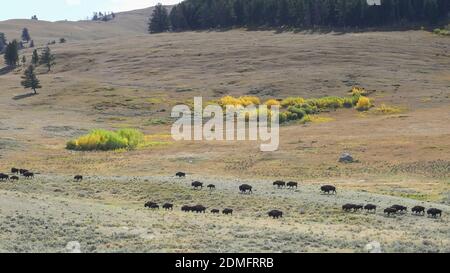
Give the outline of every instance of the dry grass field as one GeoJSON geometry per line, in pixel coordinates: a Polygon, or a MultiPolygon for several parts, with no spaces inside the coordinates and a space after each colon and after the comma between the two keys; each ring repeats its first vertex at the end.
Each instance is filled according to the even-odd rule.
{"type": "MultiPolygon", "coordinates": [[[[0,22],[0,29],[9,39],[19,37],[22,27],[27,27],[39,48],[49,41],[65,37],[69,42],[51,46],[57,63],[50,73],[39,67],[38,76],[43,86],[38,95],[31,96],[19,85],[23,67],[0,75],[0,172],[8,172],[13,167],[27,168],[37,173],[35,180],[0,183],[0,252],[64,252],[68,241],[79,241],[84,252],[363,252],[365,244],[378,240],[385,252],[450,252],[450,39],[423,31],[344,33],[306,33],[237,30],[146,35],[145,22],[149,9],[121,14],[112,22],[49,22],[18,20],[0,22]],[[367,112],[345,109],[320,114],[313,123],[282,125],[280,150],[272,153],[261,153],[257,142],[174,142],[170,136],[170,111],[174,105],[191,102],[195,96],[203,96],[205,101],[229,95],[254,95],[265,98],[344,96],[354,86],[361,86],[369,90],[376,106],[387,105],[401,110],[385,114],[374,109],[367,112]],[[156,144],[133,151],[98,152],[73,152],[65,149],[66,142],[95,128],[114,129],[131,127],[141,129],[156,144]],[[440,208],[444,212],[441,220],[407,214],[385,217],[382,209],[397,203],[411,207],[417,205],[440,208]],[[181,205],[204,204],[208,209],[229,207],[235,210],[234,216],[185,214],[180,211],[181,205]],[[341,212],[341,205],[352,202],[357,204],[375,203],[380,208],[376,214],[341,212]],[[150,200],[160,203],[171,202],[175,204],[174,212],[144,210],[144,203],[150,200]],[[272,187],[272,182],[279,179],[301,183],[297,190],[279,190],[272,187]],[[196,180],[217,185],[216,191],[193,191],[189,183],[196,180]],[[325,184],[338,186],[337,196],[321,195],[319,188],[325,184]],[[349,151],[358,161],[352,164],[338,164],[339,155],[349,151]],[[249,196],[238,194],[238,186],[243,183],[252,184],[256,192],[249,196]],[[280,220],[269,219],[265,213],[272,209],[282,209],[286,216],[280,220]],[[186,180],[172,178],[177,171],[188,172],[186,180]],[[77,173],[86,177],[82,183],[71,179],[77,173]]],[[[31,49],[20,51],[31,60],[31,49]]]]}

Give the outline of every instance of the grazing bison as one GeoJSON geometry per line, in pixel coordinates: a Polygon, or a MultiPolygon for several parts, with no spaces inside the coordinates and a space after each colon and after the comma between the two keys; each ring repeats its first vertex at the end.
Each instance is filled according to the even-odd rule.
{"type": "Polygon", "coordinates": [[[269,212],[268,213],[269,217],[272,217],[274,219],[282,218],[283,216],[283,212],[278,210],[273,210],[269,212]]]}
{"type": "Polygon", "coordinates": [[[201,205],[197,205],[193,207],[192,206],[192,211],[198,213],[206,213],[206,210],[207,208],[201,205]]]}
{"type": "Polygon", "coordinates": [[[2,181],[10,179],[9,178],[9,176],[5,174],[1,173],[0,174],[0,180],[2,181]]]}
{"type": "Polygon", "coordinates": [[[83,180],[83,176],[79,175],[76,175],[74,178],[75,181],[79,182],[83,180]]]}
{"type": "Polygon", "coordinates": [[[179,178],[185,178],[186,177],[186,173],[182,172],[178,172],[177,174],[176,172],[176,176],[179,178]]]}
{"type": "Polygon", "coordinates": [[[252,186],[251,186],[247,184],[244,184],[239,187],[240,192],[244,194],[247,193],[251,194],[252,192],[252,186]]]}
{"type": "Polygon", "coordinates": [[[144,205],[145,208],[150,208],[155,205],[158,205],[156,203],[152,202],[148,201],[150,202],[145,203],[145,207],[144,205]]]}
{"type": "Polygon", "coordinates": [[[168,210],[173,210],[173,204],[167,203],[163,205],[163,209],[168,210]]]}
{"type": "Polygon", "coordinates": [[[22,174],[24,175],[23,176],[26,178],[34,178],[34,173],[30,172],[26,172],[22,174]]]}
{"type": "Polygon", "coordinates": [[[191,184],[194,189],[203,188],[203,183],[202,183],[198,181],[193,181],[195,182],[191,182],[193,183],[191,184]]]}
{"type": "Polygon", "coordinates": [[[190,206],[186,206],[188,205],[184,206],[180,209],[184,212],[191,212],[192,211],[192,207],[190,206]]]}
{"type": "Polygon", "coordinates": [[[421,206],[416,206],[411,209],[413,215],[414,214],[421,215],[425,215],[425,207],[421,206]]]}
{"type": "Polygon", "coordinates": [[[355,205],[353,209],[354,209],[355,212],[361,210],[365,209],[364,208],[364,206],[362,205],[355,205]]]}
{"type": "Polygon", "coordinates": [[[369,212],[374,211],[372,212],[376,212],[377,208],[377,206],[372,204],[366,204],[368,205],[364,206],[364,209],[369,212]]]}
{"type": "Polygon", "coordinates": [[[282,188],[286,186],[286,182],[282,181],[276,181],[272,183],[274,184],[272,185],[279,187],[277,188],[282,188]]]}
{"type": "Polygon", "coordinates": [[[19,179],[19,177],[17,176],[11,176],[10,179],[12,181],[18,181],[19,179]]]}
{"type": "Polygon", "coordinates": [[[213,214],[219,214],[220,212],[220,210],[216,209],[212,209],[211,212],[213,214]]]}
{"type": "Polygon", "coordinates": [[[216,186],[212,184],[208,185],[207,188],[211,190],[216,189],[216,186]]]}
{"type": "Polygon", "coordinates": [[[228,215],[232,215],[233,214],[233,210],[231,209],[224,209],[222,212],[223,214],[228,215]]]}
{"type": "Polygon", "coordinates": [[[389,217],[391,214],[395,214],[397,213],[397,209],[390,207],[391,208],[386,208],[384,211],[384,213],[388,215],[389,217]]]}
{"type": "Polygon", "coordinates": [[[11,168],[11,173],[14,174],[19,174],[19,172],[20,170],[16,168],[11,168]]]}
{"type": "Polygon", "coordinates": [[[298,183],[296,182],[288,182],[287,185],[287,187],[292,189],[293,188],[298,188],[298,183]]]}
{"type": "Polygon", "coordinates": [[[397,212],[407,212],[407,207],[400,205],[394,205],[390,207],[393,208],[397,210],[397,212]]]}
{"type": "Polygon", "coordinates": [[[30,172],[28,170],[24,169],[19,169],[19,173],[20,175],[24,175],[25,173],[30,172]]]}
{"type": "Polygon", "coordinates": [[[335,186],[327,185],[321,187],[321,191],[327,194],[333,193],[335,194],[337,193],[336,188],[335,186]]]}
{"type": "Polygon", "coordinates": [[[348,212],[352,211],[355,207],[357,205],[351,204],[346,204],[342,206],[342,210],[346,212],[348,212]]]}
{"type": "Polygon", "coordinates": [[[442,210],[435,208],[431,208],[427,210],[427,215],[432,217],[437,218],[438,216],[441,217],[442,215],[442,210]]]}

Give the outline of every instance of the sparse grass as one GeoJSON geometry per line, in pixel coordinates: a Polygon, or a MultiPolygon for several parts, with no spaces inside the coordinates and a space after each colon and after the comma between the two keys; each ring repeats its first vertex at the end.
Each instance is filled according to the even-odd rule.
{"type": "Polygon", "coordinates": [[[443,36],[450,36],[450,25],[448,26],[447,27],[442,29],[438,28],[434,29],[433,32],[435,34],[443,36]]]}
{"type": "Polygon", "coordinates": [[[375,113],[379,114],[388,115],[396,114],[401,113],[405,110],[404,109],[397,107],[393,106],[389,106],[385,104],[382,104],[378,107],[374,108],[375,113]]]}

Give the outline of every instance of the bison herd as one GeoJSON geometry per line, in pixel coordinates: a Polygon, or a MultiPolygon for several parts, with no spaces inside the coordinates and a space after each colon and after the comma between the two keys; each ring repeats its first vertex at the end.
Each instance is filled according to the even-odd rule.
{"type": "MultiPolygon", "coordinates": [[[[342,210],[346,212],[354,212],[361,211],[366,210],[364,211],[376,213],[377,207],[376,205],[370,204],[364,205],[346,204],[342,206],[342,210]]],[[[435,208],[431,208],[427,210],[427,212],[425,207],[420,206],[416,206],[411,209],[412,215],[420,215],[425,216],[425,210],[428,216],[435,217],[433,218],[441,217],[442,211],[435,208]]],[[[408,212],[408,208],[404,206],[400,205],[394,205],[383,210],[385,215],[389,216],[408,212]]]]}
{"type": "Polygon", "coordinates": [[[20,176],[27,179],[31,179],[34,178],[35,174],[32,172],[28,170],[24,169],[12,168],[10,173],[12,173],[9,175],[4,173],[0,173],[0,181],[18,181],[20,180],[20,176]]]}

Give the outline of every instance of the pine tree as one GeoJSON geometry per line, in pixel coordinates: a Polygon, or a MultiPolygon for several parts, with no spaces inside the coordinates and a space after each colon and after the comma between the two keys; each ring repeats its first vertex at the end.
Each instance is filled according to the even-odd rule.
{"type": "Polygon", "coordinates": [[[5,34],[0,32],[0,53],[2,53],[7,44],[5,35],[3,35],[5,34]]]}
{"type": "Polygon", "coordinates": [[[23,76],[22,77],[21,85],[26,89],[32,89],[34,92],[34,94],[38,94],[37,93],[36,89],[39,89],[43,87],[40,85],[40,81],[38,80],[34,71],[34,68],[31,64],[25,71],[23,76]]]}
{"type": "Polygon", "coordinates": [[[37,65],[39,64],[39,58],[36,48],[33,52],[32,57],[32,61],[31,59],[32,64],[36,66],[37,65]]]}
{"type": "Polygon", "coordinates": [[[8,66],[16,66],[19,60],[18,51],[18,42],[15,40],[11,41],[6,47],[4,57],[5,61],[8,66]]]}
{"type": "Polygon", "coordinates": [[[159,3],[154,9],[151,17],[149,23],[149,27],[148,29],[149,33],[159,33],[164,32],[169,30],[169,18],[167,10],[163,5],[159,3]]]}
{"type": "Polygon", "coordinates": [[[40,57],[40,61],[39,63],[46,66],[48,68],[48,72],[50,72],[52,66],[56,64],[54,60],[55,60],[55,58],[51,51],[49,47],[46,47],[42,53],[42,54],[40,57]]]}
{"type": "Polygon", "coordinates": [[[26,64],[26,62],[27,60],[25,55],[24,54],[21,61],[23,66],[27,65],[26,64]]]}
{"type": "Polygon", "coordinates": [[[22,41],[24,41],[29,42],[31,39],[29,32],[27,28],[24,28],[22,31],[22,41]]]}

